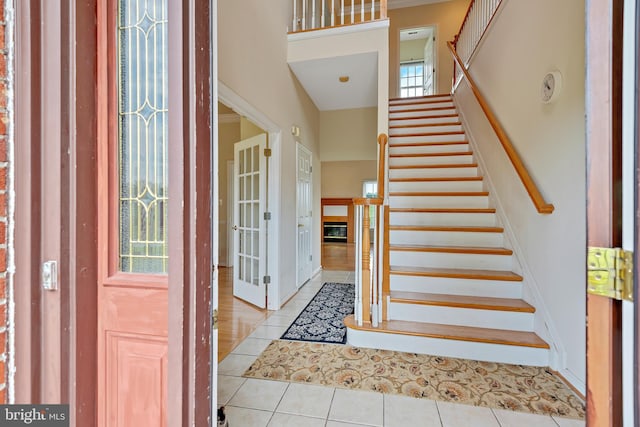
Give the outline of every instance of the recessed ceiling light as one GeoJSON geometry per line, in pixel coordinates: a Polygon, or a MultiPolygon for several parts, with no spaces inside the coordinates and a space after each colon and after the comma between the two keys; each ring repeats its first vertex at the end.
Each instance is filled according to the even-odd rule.
{"type": "Polygon", "coordinates": [[[340,82],[345,83],[349,81],[349,76],[340,76],[339,79],[340,82]]]}

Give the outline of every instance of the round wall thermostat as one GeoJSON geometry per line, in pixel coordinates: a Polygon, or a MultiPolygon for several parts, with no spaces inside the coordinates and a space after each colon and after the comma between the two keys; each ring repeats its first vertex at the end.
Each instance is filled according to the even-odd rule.
{"type": "Polygon", "coordinates": [[[542,102],[546,103],[550,103],[554,101],[558,96],[562,86],[562,74],[558,71],[551,71],[546,74],[543,79],[541,87],[541,98],[542,102]]]}

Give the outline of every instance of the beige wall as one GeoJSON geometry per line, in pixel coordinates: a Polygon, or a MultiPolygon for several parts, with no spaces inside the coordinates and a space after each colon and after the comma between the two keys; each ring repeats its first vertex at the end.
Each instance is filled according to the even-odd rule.
{"type": "Polygon", "coordinates": [[[541,300],[536,317],[536,331],[545,336],[551,334],[556,341],[553,348],[557,356],[551,364],[584,393],[585,387],[585,172],[585,82],[584,21],[585,6],[583,0],[554,0],[520,1],[505,1],[470,66],[470,71],[516,148],[547,201],[555,205],[555,211],[549,215],[542,215],[537,212],[479,107],[466,83],[461,84],[456,94],[456,102],[460,105],[472,139],[476,144],[500,202],[514,234],[517,252],[524,259],[529,272],[525,271],[525,298],[531,301],[541,300]],[[563,87],[559,97],[553,104],[543,104],[540,99],[540,87],[544,75],[555,68],[563,74],[563,87]]]}
{"type": "MultiPolygon", "coordinates": [[[[272,284],[279,288],[278,303],[286,301],[296,290],[296,264],[291,262],[292,254],[296,253],[296,158],[295,143],[289,130],[294,123],[301,128],[300,141],[313,152],[314,170],[320,170],[319,155],[319,112],[290,71],[287,62],[287,31],[292,13],[292,2],[283,0],[274,1],[254,0],[218,0],[218,54],[219,78],[221,82],[265,116],[281,131],[281,146],[278,160],[281,166],[280,174],[271,176],[279,185],[280,198],[278,224],[278,253],[271,255],[279,263],[277,276],[272,270],[272,284]]],[[[313,228],[313,269],[320,268],[320,217],[315,215],[313,228]]],[[[320,178],[314,175],[314,212],[320,212],[320,178]]]]}
{"type": "Polygon", "coordinates": [[[322,161],[322,198],[345,198],[362,197],[362,191],[363,181],[368,180],[375,180],[377,175],[377,161],[322,161]]]}
{"type": "Polygon", "coordinates": [[[409,40],[400,42],[399,60],[402,62],[406,61],[419,60],[424,60],[424,52],[426,41],[426,39],[417,39],[415,40],[409,40]]]}
{"type": "Polygon", "coordinates": [[[244,140],[261,134],[266,133],[266,131],[253,123],[245,117],[241,117],[240,122],[240,140],[244,140]]]}
{"type": "Polygon", "coordinates": [[[377,108],[356,109],[325,111],[320,112],[320,161],[373,160],[377,159],[377,108]]]}
{"type": "Polygon", "coordinates": [[[427,26],[436,26],[436,41],[437,93],[450,93],[453,65],[451,55],[446,45],[446,41],[451,41],[459,29],[469,4],[469,0],[452,0],[450,1],[408,8],[394,9],[388,11],[390,20],[389,45],[389,97],[397,97],[399,85],[398,77],[399,69],[399,32],[403,29],[427,26]]]}

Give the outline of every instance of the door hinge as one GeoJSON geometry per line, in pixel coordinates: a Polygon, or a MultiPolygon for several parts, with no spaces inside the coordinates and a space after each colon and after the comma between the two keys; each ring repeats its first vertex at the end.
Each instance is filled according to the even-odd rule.
{"type": "Polygon", "coordinates": [[[312,261],[312,255],[309,256],[309,261],[312,261]]]}
{"type": "Polygon", "coordinates": [[[309,172],[312,173],[313,167],[311,166],[310,165],[309,172]]]}
{"type": "Polygon", "coordinates": [[[633,301],[633,252],[624,250],[620,248],[609,248],[589,247],[587,261],[587,290],[588,294],[603,296],[618,300],[633,301]]]}
{"type": "Polygon", "coordinates": [[[263,275],[263,283],[266,284],[270,284],[271,280],[271,277],[269,275],[265,275],[264,277],[263,275]]]}
{"type": "Polygon", "coordinates": [[[271,220],[271,212],[264,212],[264,220],[271,220]]]}
{"type": "Polygon", "coordinates": [[[218,328],[218,309],[214,309],[212,312],[211,325],[213,330],[217,330],[218,328]]]}
{"type": "Polygon", "coordinates": [[[272,152],[271,148],[265,148],[264,151],[264,156],[267,157],[271,157],[272,153],[272,152]]]}

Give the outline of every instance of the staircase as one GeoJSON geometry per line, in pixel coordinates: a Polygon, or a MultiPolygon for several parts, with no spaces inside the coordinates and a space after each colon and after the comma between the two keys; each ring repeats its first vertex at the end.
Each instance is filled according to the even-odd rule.
{"type": "Polygon", "coordinates": [[[526,365],[547,366],[549,362],[549,345],[533,332],[535,308],[522,300],[522,277],[514,272],[516,265],[512,250],[504,246],[504,229],[497,225],[496,210],[490,207],[490,200],[451,97],[447,95],[429,97],[391,100],[389,110],[389,257],[390,296],[387,302],[388,318],[375,329],[369,322],[357,327],[352,317],[345,319],[348,329],[348,342],[353,345],[526,365]]]}

